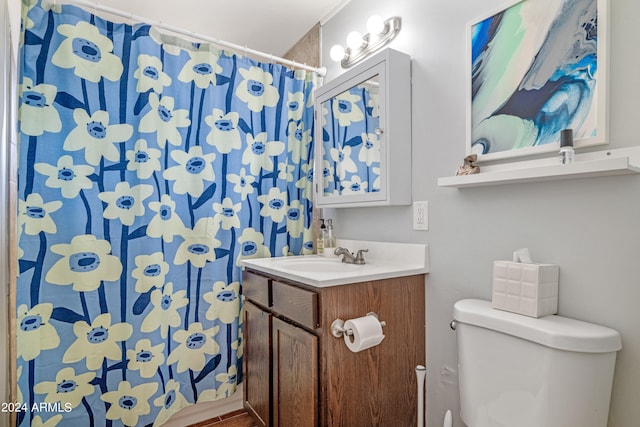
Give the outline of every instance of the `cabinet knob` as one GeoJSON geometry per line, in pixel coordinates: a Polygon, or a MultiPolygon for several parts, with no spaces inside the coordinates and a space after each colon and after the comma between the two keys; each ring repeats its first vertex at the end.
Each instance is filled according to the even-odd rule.
{"type": "Polygon", "coordinates": [[[376,128],[374,132],[375,132],[376,135],[380,135],[384,133],[384,130],[381,128],[376,128]]]}

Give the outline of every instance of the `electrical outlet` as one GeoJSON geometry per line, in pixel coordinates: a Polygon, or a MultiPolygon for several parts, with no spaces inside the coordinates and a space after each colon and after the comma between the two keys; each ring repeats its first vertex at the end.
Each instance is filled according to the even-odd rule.
{"type": "Polygon", "coordinates": [[[457,385],[458,383],[457,372],[458,371],[446,365],[443,365],[441,369],[441,375],[440,380],[445,383],[452,385],[457,385]]]}
{"type": "Polygon", "coordinates": [[[428,201],[417,201],[413,203],[413,230],[428,230],[428,201]]]}

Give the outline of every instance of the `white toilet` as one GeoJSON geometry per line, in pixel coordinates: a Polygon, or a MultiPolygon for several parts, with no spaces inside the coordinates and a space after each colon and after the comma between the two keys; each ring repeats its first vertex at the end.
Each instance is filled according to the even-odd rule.
{"type": "Polygon", "coordinates": [[[454,304],[452,327],[456,328],[458,351],[458,369],[461,410],[460,415],[467,427],[605,427],[607,422],[616,356],[616,352],[621,349],[621,338],[618,332],[609,328],[555,315],[535,318],[493,309],[489,301],[466,299],[454,304]]]}

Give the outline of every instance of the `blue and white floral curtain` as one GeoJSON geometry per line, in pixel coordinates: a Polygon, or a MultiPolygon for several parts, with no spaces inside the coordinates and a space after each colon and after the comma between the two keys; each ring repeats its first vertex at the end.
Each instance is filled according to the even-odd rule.
{"type": "Polygon", "coordinates": [[[381,147],[380,138],[379,89],[377,79],[373,79],[339,94],[322,104],[322,112],[323,188],[324,195],[356,194],[381,191],[380,175],[380,165],[381,147]]]}
{"type": "Polygon", "coordinates": [[[313,74],[257,62],[216,48],[164,35],[148,25],[112,23],[74,6],[50,7],[35,1],[24,1],[19,98],[19,275],[17,287],[17,343],[19,402],[25,402],[18,416],[19,426],[159,426],[173,414],[190,403],[215,400],[231,395],[242,380],[241,259],[311,252],[312,102],[313,74]]]}

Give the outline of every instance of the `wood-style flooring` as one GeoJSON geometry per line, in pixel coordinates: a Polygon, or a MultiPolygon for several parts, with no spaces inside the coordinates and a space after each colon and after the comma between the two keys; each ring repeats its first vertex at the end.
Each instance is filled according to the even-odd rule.
{"type": "Polygon", "coordinates": [[[251,417],[245,410],[241,410],[213,418],[213,419],[194,424],[187,427],[254,427],[256,426],[251,417]]]}

